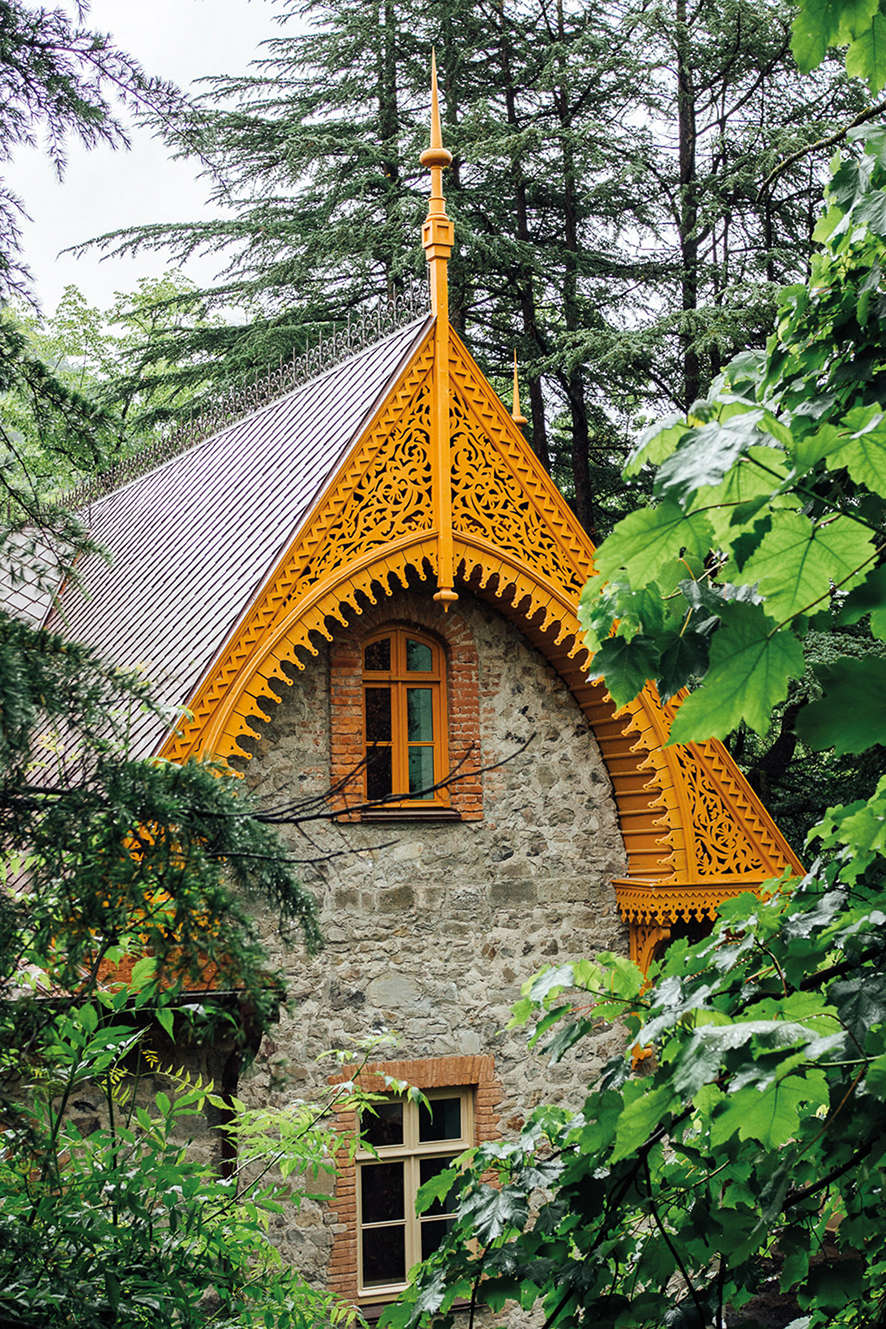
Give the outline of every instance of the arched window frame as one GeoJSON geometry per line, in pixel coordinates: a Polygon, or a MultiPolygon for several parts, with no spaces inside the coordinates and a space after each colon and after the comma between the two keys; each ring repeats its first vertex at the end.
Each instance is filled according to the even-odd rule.
{"type": "Polygon", "coordinates": [[[421,809],[450,807],[449,789],[436,789],[432,794],[418,798],[410,796],[410,766],[412,753],[423,748],[432,752],[431,771],[424,770],[419,784],[412,780],[412,788],[426,788],[440,783],[448,775],[448,724],[446,652],[440,641],[427,632],[399,623],[389,623],[369,634],[361,644],[363,743],[365,761],[364,790],[368,802],[381,800],[387,787],[384,751],[390,749],[391,794],[403,796],[392,798],[385,806],[421,809]],[[410,718],[417,720],[410,705],[409,692],[430,692],[431,741],[410,733],[410,718]],[[390,740],[380,736],[386,731],[371,705],[371,693],[388,692],[390,699],[390,740]],[[429,670],[409,669],[407,642],[415,642],[429,650],[432,663],[429,670]],[[390,668],[367,668],[367,656],[371,647],[390,639],[390,668]]]}

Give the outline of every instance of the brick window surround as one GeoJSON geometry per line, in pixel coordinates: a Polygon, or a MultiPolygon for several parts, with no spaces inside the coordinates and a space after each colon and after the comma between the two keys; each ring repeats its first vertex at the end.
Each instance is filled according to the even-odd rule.
{"type": "MultiPolygon", "coordinates": [[[[406,590],[374,606],[362,615],[359,624],[334,630],[330,654],[331,785],[346,784],[346,794],[340,801],[343,821],[357,818],[346,810],[347,805],[363,799],[356,780],[347,777],[359,767],[364,754],[362,642],[385,626],[409,628],[431,634],[442,646],[446,663],[449,769],[467,775],[450,786],[450,807],[462,820],[482,820],[483,808],[481,776],[472,774],[481,767],[478,657],[472,634],[456,606],[446,612],[432,600],[406,590]]],[[[397,810],[396,816],[414,820],[434,814],[430,809],[411,807],[397,810]]]]}
{"type": "MultiPolygon", "coordinates": [[[[501,1098],[501,1087],[495,1076],[493,1055],[471,1055],[420,1060],[376,1063],[366,1066],[356,1078],[358,1085],[372,1092],[384,1092],[387,1087],[385,1076],[425,1090],[473,1086],[474,1144],[499,1139],[497,1106],[501,1098]]],[[[331,1203],[336,1213],[336,1225],[326,1284],[330,1291],[359,1305],[364,1314],[371,1318],[382,1305],[371,1305],[369,1297],[357,1297],[357,1190],[356,1167],[345,1148],[339,1158],[335,1195],[331,1203]]],[[[357,1131],[356,1112],[350,1111],[337,1113],[336,1128],[349,1140],[357,1131]]],[[[346,1082],[350,1078],[346,1070],[330,1077],[330,1084],[346,1082]]]]}

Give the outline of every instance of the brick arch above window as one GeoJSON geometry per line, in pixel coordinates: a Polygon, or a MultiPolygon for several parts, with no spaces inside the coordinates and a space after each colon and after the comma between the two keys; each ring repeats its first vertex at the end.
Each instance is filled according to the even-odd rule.
{"type": "MultiPolygon", "coordinates": [[[[469,627],[457,608],[445,613],[439,605],[411,592],[403,592],[367,611],[357,624],[335,630],[330,647],[331,785],[343,784],[345,792],[339,803],[343,811],[361,797],[359,781],[347,779],[362,763],[364,752],[362,644],[387,626],[409,629],[432,635],[439,643],[445,656],[448,753],[449,770],[460,776],[449,788],[449,809],[464,820],[477,820],[483,817],[482,778],[476,773],[482,765],[480,735],[479,671],[477,650],[469,627]]],[[[432,809],[402,808],[402,816],[432,816],[432,809]]]]}

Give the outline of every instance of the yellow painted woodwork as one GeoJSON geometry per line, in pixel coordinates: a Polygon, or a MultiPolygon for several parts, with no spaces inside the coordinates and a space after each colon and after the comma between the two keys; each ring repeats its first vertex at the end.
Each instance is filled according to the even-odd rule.
{"type": "Polygon", "coordinates": [[[438,542],[437,575],[438,590],[433,597],[446,608],[459,598],[453,587],[453,561],[450,484],[449,383],[448,379],[449,357],[448,262],[454,238],[452,222],[446,214],[442,183],[442,171],[451,164],[452,156],[442,143],[439,110],[435,53],[432,53],[430,146],[421,154],[420,162],[431,170],[431,186],[428,214],[423,226],[422,241],[429,268],[431,307],[434,315],[435,369],[433,384],[434,407],[431,418],[431,460],[433,480],[433,510],[438,542]]]}
{"type": "MultiPolygon", "coordinates": [[[[657,958],[660,950],[670,937],[670,929],[667,927],[643,923],[632,923],[630,927],[630,958],[645,974],[653,960],[657,958]]],[[[651,1050],[638,1046],[633,1049],[634,1063],[639,1062],[649,1055],[651,1050]]]]}
{"type": "Polygon", "coordinates": [[[516,425],[522,426],[528,423],[527,418],[522,415],[520,404],[517,353],[515,348],[514,353],[513,388],[511,417],[516,425]]]}
{"type": "MultiPolygon", "coordinates": [[[[576,615],[578,597],[592,566],[593,547],[454,332],[450,336],[451,513],[453,561],[458,583],[494,604],[539,648],[571,689],[591,724],[609,771],[628,858],[628,876],[614,885],[620,910],[632,927],[665,927],[675,918],[708,916],[722,899],[801,866],[720,743],[665,748],[673,708],[662,706],[651,687],[619,713],[601,684],[587,682],[589,660],[576,615]]],[[[361,594],[372,602],[393,592],[409,570],[423,578],[436,573],[439,547],[433,520],[431,414],[434,399],[436,339],[431,328],[373,421],[360,437],[190,701],[192,715],[163,746],[161,754],[179,761],[198,753],[229,757],[261,711],[259,699],[274,696],[271,680],[284,678],[283,661],[303,667],[305,653],[317,654],[312,636],[331,637],[327,619],[345,622],[361,613],[361,594]]]]}
{"type": "Polygon", "coordinates": [[[434,75],[431,144],[421,157],[432,173],[431,199],[423,233],[435,318],[412,357],[221,649],[188,703],[190,711],[163,743],[159,754],[179,762],[194,754],[229,757],[262,714],[260,699],[275,696],[272,681],[285,679],[284,662],[304,668],[304,655],[317,654],[315,636],[330,638],[329,619],[345,624],[361,614],[362,596],[372,604],[395,591],[409,573],[436,579],[438,601],[457,600],[456,583],[494,604],[541,651],[570,688],[593,729],[611,780],[628,861],[627,877],[614,883],[619,909],[631,928],[631,955],[645,966],[675,920],[711,917],[722,900],[784,873],[802,871],[798,861],[720,742],[666,748],[674,707],[662,705],[652,686],[619,712],[601,683],[587,681],[590,661],[576,617],[578,598],[593,566],[593,546],[522,437],[516,370],[512,419],[448,323],[446,266],[453,240],[442,192],[442,171],[452,158],[442,145],[434,75]]]}

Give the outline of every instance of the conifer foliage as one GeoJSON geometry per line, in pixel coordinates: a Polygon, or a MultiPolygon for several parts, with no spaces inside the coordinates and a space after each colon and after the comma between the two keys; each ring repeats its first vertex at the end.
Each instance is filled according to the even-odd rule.
{"type": "MultiPolygon", "coordinates": [[[[417,232],[426,208],[427,180],[416,159],[426,142],[429,56],[435,46],[441,76],[445,139],[456,156],[445,187],[457,238],[451,265],[451,313],[487,372],[504,383],[514,345],[521,363],[533,445],[569,495],[586,527],[601,536],[627,501],[616,466],[638,414],[688,405],[740,346],[764,343],[777,284],[800,276],[807,258],[822,155],[784,162],[868,105],[835,65],[801,81],[789,51],[791,9],[779,0],[637,6],[614,0],[593,9],[561,0],[498,3],[326,0],[304,19],[296,5],[280,4],[281,29],[251,76],[212,79],[199,122],[199,140],[223,217],[200,224],[149,226],[105,242],[128,251],[165,246],[176,258],[207,250],[228,266],[211,301],[238,309],[239,327],[170,335],[153,353],[185,366],[213,357],[220,376],[247,374],[425,276],[417,232]]],[[[166,132],[181,152],[194,147],[172,127],[166,132]]]]}
{"type": "MultiPolygon", "coordinates": [[[[237,1126],[247,1178],[223,1178],[184,1150],[194,1115],[207,1110],[221,1120],[243,1105],[157,1061],[157,1040],[224,1039],[238,1063],[247,1062],[256,1037],[274,1019],[284,991],[258,943],[246,902],[256,896],[290,922],[309,950],[320,943],[315,903],[300,885],[295,864],[238,781],[199,761],[179,767],[132,760],[127,739],[131,717],[154,706],[146,680],[120,671],[88,649],[37,626],[62,581],[76,594],[77,556],[96,552],[79,520],[43,498],[19,432],[0,417],[0,585],[0,847],[0,1323],[13,1329],[98,1329],[108,1327],[276,1326],[345,1324],[353,1314],[281,1264],[264,1236],[269,1214],[279,1208],[279,1174],[329,1171],[332,1142],[322,1117],[329,1110],[245,1113],[237,1126]],[[139,1085],[146,1069],[168,1070],[167,1089],[147,1098],[139,1085]]],[[[82,8],[46,10],[0,0],[0,158],[48,126],[50,155],[62,171],[67,133],[87,143],[126,141],[112,101],[120,95],[163,118],[183,105],[175,90],[150,79],[106,38],[81,27],[82,8]]],[[[67,376],[48,367],[14,319],[0,320],[0,387],[27,410],[34,437],[83,467],[100,456],[109,418],[67,376]]],[[[0,209],[0,292],[26,284],[17,249],[15,202],[5,193],[0,209]]]]}
{"type": "MultiPolygon", "coordinates": [[[[545,1105],[530,1113],[517,1141],[488,1145],[419,1192],[420,1209],[443,1204],[455,1215],[449,1242],[419,1270],[414,1285],[381,1322],[390,1329],[453,1323],[453,1302],[468,1297],[473,1306],[540,1308],[548,1329],[745,1328],[881,1325],[886,1303],[886,1116],[886,776],[870,797],[830,808],[810,838],[811,867],[801,882],[769,882],[761,899],[748,895],[722,905],[712,936],[695,946],[676,941],[645,979],[624,957],[610,956],[550,970],[527,982],[513,1022],[532,1025],[531,1044],[556,1064],[602,1021],[624,1020],[630,1048],[595,1075],[579,1111],[545,1105]]],[[[667,698],[694,679],[702,682],[677,709],[671,739],[698,742],[744,723],[763,732],[790,679],[805,670],[801,641],[815,623],[854,625],[867,616],[876,641],[886,641],[886,456],[882,270],[886,248],[886,127],[855,132],[856,152],[836,160],[809,278],[782,291],[776,328],[764,352],[739,355],[689,412],[648,430],[628,465],[653,467],[656,504],[621,521],[597,552],[598,573],[582,602],[589,642],[616,702],[627,702],[651,676],[667,698]]],[[[882,657],[846,652],[821,667],[824,697],[800,710],[794,724],[812,748],[859,754],[886,739],[882,657]]],[[[810,6],[797,23],[810,25],[820,11],[810,6]]],[[[886,82],[886,65],[870,76],[876,87],[886,82]]]]}

